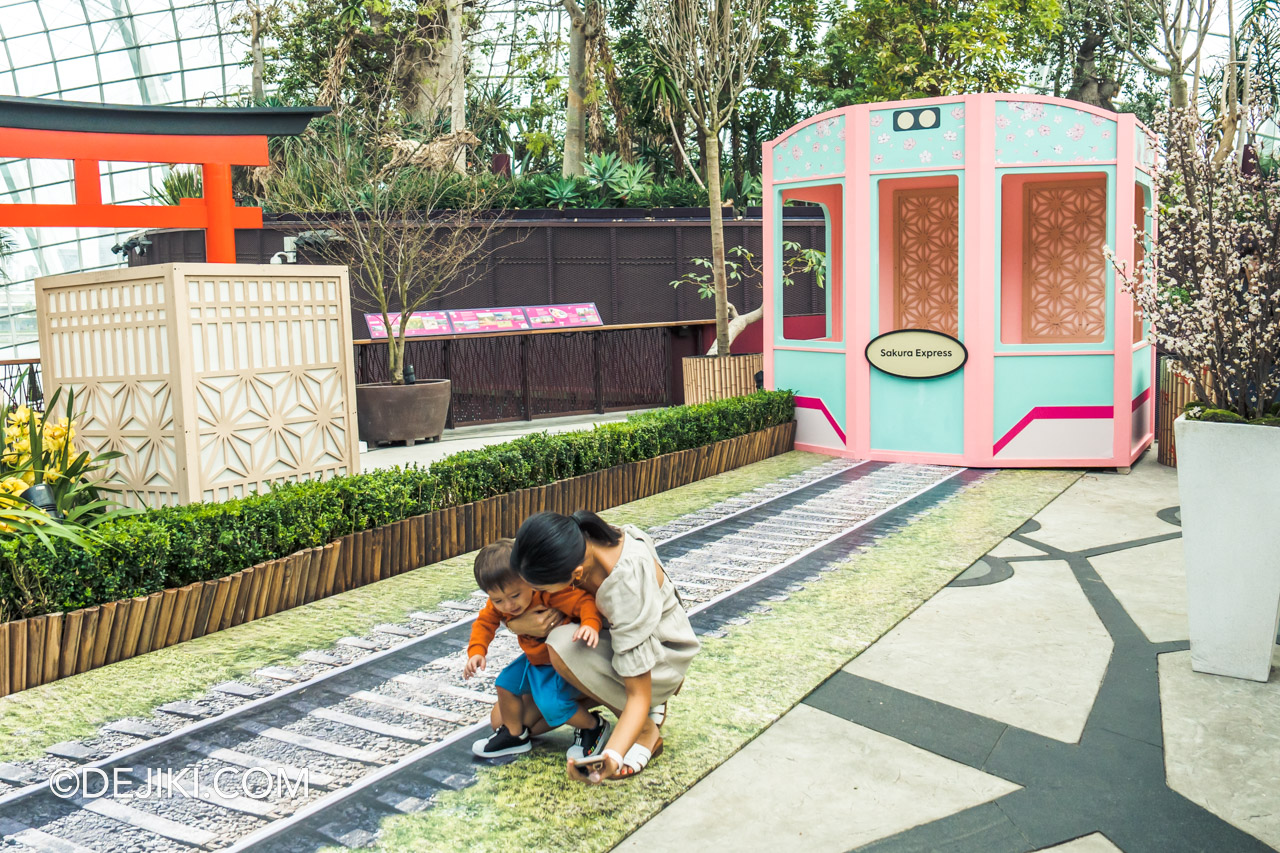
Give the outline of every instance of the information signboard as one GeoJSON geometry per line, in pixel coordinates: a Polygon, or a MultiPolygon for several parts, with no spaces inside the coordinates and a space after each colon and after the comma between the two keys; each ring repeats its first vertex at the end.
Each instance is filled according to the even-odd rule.
{"type": "Polygon", "coordinates": [[[497,308],[452,310],[448,312],[455,334],[526,330],[531,327],[521,307],[497,308]]]}
{"type": "MultiPolygon", "coordinates": [[[[406,337],[416,337],[449,334],[451,330],[448,317],[444,311],[419,311],[411,314],[407,324],[406,337]]],[[[389,336],[381,313],[366,313],[365,317],[371,339],[384,339],[389,336]]],[[[392,329],[398,331],[399,315],[390,315],[392,329]]]]}
{"type": "MultiPolygon", "coordinates": [[[[594,302],[520,307],[466,309],[415,312],[410,316],[406,338],[452,334],[458,335],[532,330],[602,326],[603,321],[594,302]]],[[[365,318],[371,339],[387,339],[388,332],[381,313],[365,313],[365,318]]],[[[390,320],[394,332],[398,324],[400,315],[391,315],[390,320]]]]}
{"type": "Polygon", "coordinates": [[[602,321],[594,302],[584,303],[525,307],[525,311],[532,328],[558,328],[602,325],[602,321]]]}

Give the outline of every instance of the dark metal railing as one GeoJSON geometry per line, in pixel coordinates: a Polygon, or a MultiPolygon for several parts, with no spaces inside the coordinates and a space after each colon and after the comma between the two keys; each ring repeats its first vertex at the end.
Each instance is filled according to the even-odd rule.
{"type": "Polygon", "coordinates": [[[41,368],[39,359],[15,359],[11,360],[0,360],[0,403],[12,406],[27,405],[38,410],[43,409],[44,403],[41,368]]]}
{"type": "MultiPolygon", "coordinates": [[[[666,406],[683,402],[681,359],[704,351],[700,331],[709,321],[681,323],[658,323],[559,331],[536,331],[410,340],[406,345],[406,364],[412,364],[419,379],[443,378],[452,381],[452,398],[447,427],[666,406]]],[[[45,400],[39,359],[0,360],[0,402],[42,408],[45,400]]],[[[388,346],[384,340],[361,340],[354,344],[356,382],[362,383],[390,381],[388,346]]]]}
{"type": "MultiPolygon", "coordinates": [[[[407,341],[404,363],[413,365],[418,379],[449,379],[453,397],[446,427],[665,406],[682,402],[683,390],[680,380],[680,358],[700,353],[699,323],[647,324],[563,331],[514,332],[479,336],[445,336],[407,341]]],[[[355,368],[357,383],[389,382],[389,350],[385,340],[355,342],[355,368]]]]}

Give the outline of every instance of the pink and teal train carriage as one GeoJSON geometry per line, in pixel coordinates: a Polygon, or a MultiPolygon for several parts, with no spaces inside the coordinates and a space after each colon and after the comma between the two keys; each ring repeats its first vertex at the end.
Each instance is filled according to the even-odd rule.
{"type": "Polygon", "coordinates": [[[1102,250],[1111,246],[1119,262],[1132,269],[1146,239],[1135,239],[1135,225],[1148,233],[1154,138],[1135,118],[1070,101],[1036,96],[984,94],[854,106],[820,114],[765,146],[764,196],[765,264],[764,374],[767,387],[793,389],[797,395],[797,447],[863,458],[987,467],[1064,466],[1128,467],[1152,441],[1154,353],[1132,299],[1120,286],[1102,250]],[[791,200],[824,206],[828,243],[825,323],[783,323],[781,206],[791,200]]]}

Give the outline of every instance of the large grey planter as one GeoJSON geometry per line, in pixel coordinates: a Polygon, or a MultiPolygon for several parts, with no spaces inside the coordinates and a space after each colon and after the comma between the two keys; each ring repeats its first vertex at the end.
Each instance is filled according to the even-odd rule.
{"type": "Polygon", "coordinates": [[[1280,616],[1280,428],[1192,421],[1180,416],[1175,422],[1192,662],[1194,671],[1266,682],[1269,676],[1280,616]]]}
{"type": "Polygon", "coordinates": [[[396,385],[389,383],[371,383],[356,385],[357,419],[360,439],[372,446],[379,442],[405,441],[408,447],[420,440],[439,440],[444,427],[451,398],[451,384],[449,380],[425,379],[411,385],[396,385]]]}

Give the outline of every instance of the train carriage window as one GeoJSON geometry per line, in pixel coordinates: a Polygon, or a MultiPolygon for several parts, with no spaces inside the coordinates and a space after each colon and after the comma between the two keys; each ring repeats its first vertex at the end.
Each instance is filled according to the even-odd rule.
{"type": "Polygon", "coordinates": [[[798,207],[783,206],[783,244],[775,247],[775,275],[780,268],[783,275],[791,278],[793,284],[780,288],[782,326],[780,337],[785,340],[839,342],[843,339],[843,188],[840,184],[784,189],[781,194],[782,202],[804,202],[821,207],[823,219],[786,216],[798,207]],[[805,260],[800,253],[807,248],[818,248],[823,252],[821,277],[800,270],[805,260]],[[787,243],[797,244],[800,248],[786,248],[787,243]]]}
{"type": "Polygon", "coordinates": [[[1006,176],[1004,184],[1002,239],[1001,338],[1006,343],[1043,344],[1100,343],[1106,339],[1107,299],[1107,263],[1103,253],[1107,232],[1106,176],[1090,174],[1077,176],[1006,176]]]}

